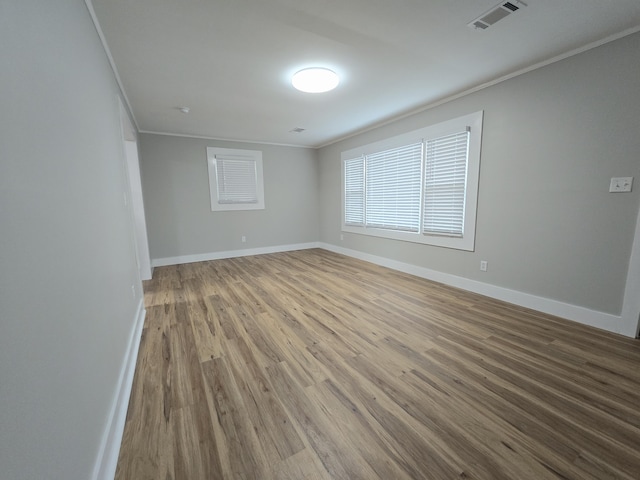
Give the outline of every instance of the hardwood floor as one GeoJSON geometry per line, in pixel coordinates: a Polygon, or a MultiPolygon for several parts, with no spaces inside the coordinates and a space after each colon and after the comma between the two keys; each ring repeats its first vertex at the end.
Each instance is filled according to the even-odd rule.
{"type": "Polygon", "coordinates": [[[116,478],[122,480],[210,479],[305,480],[486,479],[497,480],[592,479],[640,479],[640,342],[472,294],[322,250],[309,250],[156,268],[153,279],[145,284],[146,318],[116,478]]]}

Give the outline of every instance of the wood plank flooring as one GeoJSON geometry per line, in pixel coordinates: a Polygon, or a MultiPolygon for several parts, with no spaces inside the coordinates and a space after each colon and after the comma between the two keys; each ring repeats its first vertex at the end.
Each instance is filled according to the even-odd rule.
{"type": "Polygon", "coordinates": [[[640,479],[640,342],[611,334],[321,250],[308,250],[158,268],[144,289],[147,312],[116,477],[120,480],[321,480],[484,479],[490,480],[601,479],[640,479]]]}

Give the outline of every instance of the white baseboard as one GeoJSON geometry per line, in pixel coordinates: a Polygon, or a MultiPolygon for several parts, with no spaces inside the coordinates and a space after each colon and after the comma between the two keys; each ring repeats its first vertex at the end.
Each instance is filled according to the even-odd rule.
{"type": "Polygon", "coordinates": [[[362,260],[399,271],[483,295],[534,310],[563,318],[618,334],[635,337],[635,332],[631,331],[621,317],[546,298],[453,275],[421,267],[358,251],[320,242],[318,247],[334,252],[362,260]]]}
{"type": "Polygon", "coordinates": [[[556,316],[625,336],[636,337],[635,326],[630,327],[623,317],[578,306],[551,299],[530,294],[523,292],[481,282],[394,260],[353,250],[322,242],[311,242],[309,243],[217,252],[156,259],[152,260],[152,267],[180,264],[221,259],[281,252],[314,248],[321,248],[406,273],[500,300],[534,310],[556,316]]]}
{"type": "Polygon", "coordinates": [[[222,259],[257,255],[315,248],[318,248],[319,242],[311,242],[309,243],[295,244],[256,248],[216,252],[172,257],[152,259],[152,268],[162,266],[184,264],[189,263],[222,259]]]}
{"type": "Polygon", "coordinates": [[[129,339],[126,357],[123,362],[119,378],[117,391],[113,403],[96,462],[91,480],[113,480],[115,475],[119,453],[133,381],[142,330],[146,313],[144,306],[143,299],[140,299],[132,331],[129,339]]]}

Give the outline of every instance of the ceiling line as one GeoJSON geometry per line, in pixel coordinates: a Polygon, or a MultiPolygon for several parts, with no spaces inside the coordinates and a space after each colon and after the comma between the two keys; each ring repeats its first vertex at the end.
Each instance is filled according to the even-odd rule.
{"type": "Polygon", "coordinates": [[[120,91],[128,109],[128,112],[132,119],[137,131],[140,132],[139,125],[137,121],[132,107],[125,90],[118,71],[103,32],[99,23],[94,9],[91,0],[85,0],[85,4],[88,10],[93,23],[101,42],[109,63],[113,72],[120,91]]]}
{"type": "Polygon", "coordinates": [[[92,5],[91,0],[84,0],[102,44],[122,95],[138,132],[143,133],[190,138],[196,138],[220,141],[304,148],[319,149],[323,148],[403,119],[434,108],[498,84],[510,79],[544,67],[606,44],[633,34],[640,31],[640,25],[638,25],[561,54],[528,67],[518,70],[464,91],[444,98],[409,111],[386,119],[348,134],[318,145],[300,145],[248,140],[244,140],[163,132],[141,130],[135,117],[133,109],[127,96],[114,61],[92,5]]]}
{"type": "Polygon", "coordinates": [[[317,149],[320,147],[313,146],[294,144],[278,143],[265,141],[249,140],[235,139],[218,137],[214,137],[202,135],[182,134],[176,133],[142,130],[138,130],[139,133],[144,134],[149,134],[167,136],[173,136],[177,137],[210,140],[226,142],[253,144],[287,147],[311,149],[317,149]]]}
{"type": "Polygon", "coordinates": [[[569,51],[527,67],[505,75],[498,78],[453,95],[449,96],[437,101],[419,107],[410,111],[397,115],[354,132],[312,148],[320,149],[332,145],[361,134],[381,127],[434,108],[511,79],[582,53],[620,39],[638,32],[640,32],[640,25],[630,28],[578,48],[569,51]]]}

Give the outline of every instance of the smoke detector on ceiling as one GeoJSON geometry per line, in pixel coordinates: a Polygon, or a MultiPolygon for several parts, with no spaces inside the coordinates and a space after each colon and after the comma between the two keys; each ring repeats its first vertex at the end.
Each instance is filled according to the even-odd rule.
{"type": "Polygon", "coordinates": [[[517,11],[522,7],[527,7],[526,3],[518,0],[512,0],[514,1],[502,2],[491,9],[476,19],[470,22],[467,26],[480,30],[486,29],[500,20],[517,11]]]}

